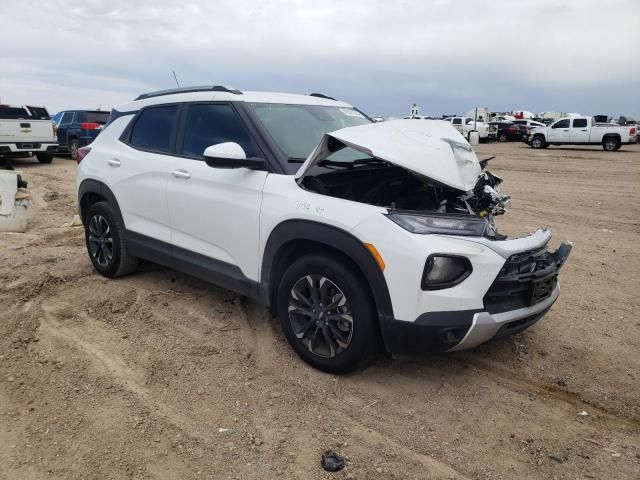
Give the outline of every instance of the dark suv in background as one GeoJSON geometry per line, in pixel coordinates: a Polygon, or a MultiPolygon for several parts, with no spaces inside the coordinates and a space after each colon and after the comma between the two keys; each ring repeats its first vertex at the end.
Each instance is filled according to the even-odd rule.
{"type": "Polygon", "coordinates": [[[56,127],[60,153],[69,153],[75,161],[78,155],[78,148],[88,145],[96,138],[108,120],[109,112],[97,110],[68,110],[57,113],[52,119],[56,127]]]}

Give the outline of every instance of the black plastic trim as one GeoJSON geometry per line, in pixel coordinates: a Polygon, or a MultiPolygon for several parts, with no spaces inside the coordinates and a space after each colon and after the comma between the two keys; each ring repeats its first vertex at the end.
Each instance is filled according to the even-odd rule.
{"type": "Polygon", "coordinates": [[[78,189],[78,210],[81,221],[84,223],[83,200],[86,194],[93,193],[97,194],[106,199],[115,210],[120,220],[124,226],[123,218],[116,197],[107,185],[99,181],[92,179],[85,179],[80,185],[78,189]]]}
{"type": "Polygon", "coordinates": [[[457,345],[464,337],[471,327],[474,315],[483,310],[475,309],[471,310],[436,312],[428,312],[421,315],[413,322],[391,319],[386,319],[382,322],[386,348],[393,353],[415,355],[447,351],[457,345]]]}
{"type": "Polygon", "coordinates": [[[429,291],[451,288],[463,282],[472,273],[473,269],[472,265],[469,259],[465,256],[440,253],[435,253],[429,255],[425,263],[421,284],[422,290],[429,291]],[[462,259],[466,270],[457,278],[449,282],[435,283],[429,283],[427,280],[427,275],[431,267],[435,257],[441,257],[462,259]]]}
{"type": "Polygon", "coordinates": [[[261,302],[270,306],[276,287],[273,283],[273,272],[278,266],[273,262],[285,248],[293,242],[301,240],[307,240],[323,244],[338,250],[348,257],[357,265],[367,281],[371,290],[382,325],[382,318],[393,318],[393,310],[390,296],[384,276],[375,259],[359,239],[349,233],[338,228],[316,222],[305,220],[287,220],[275,227],[267,240],[263,256],[260,286],[260,294],[261,302]]]}

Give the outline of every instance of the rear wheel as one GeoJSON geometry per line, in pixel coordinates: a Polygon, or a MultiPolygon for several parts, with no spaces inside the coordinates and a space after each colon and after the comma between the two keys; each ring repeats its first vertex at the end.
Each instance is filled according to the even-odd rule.
{"type": "Polygon", "coordinates": [[[79,143],[77,139],[71,139],[69,143],[69,151],[72,158],[72,159],[77,161],[78,155],[78,153],[79,143]]]}
{"type": "Polygon", "coordinates": [[[376,310],[367,285],[359,271],[337,256],[329,255],[308,254],[294,261],[284,274],[278,287],[277,300],[277,309],[284,333],[295,351],[302,359],[317,369],[331,373],[345,373],[367,366],[377,351],[379,343],[379,330],[376,310]]]}
{"type": "Polygon", "coordinates": [[[603,149],[606,151],[610,151],[608,152],[614,151],[619,149],[621,145],[619,140],[617,138],[613,137],[606,137],[603,141],[603,149]]]}
{"type": "Polygon", "coordinates": [[[51,163],[53,159],[53,155],[48,153],[40,152],[36,152],[36,157],[39,163],[47,164],[51,163]]]}
{"type": "Polygon", "coordinates": [[[85,223],[85,238],[88,254],[95,269],[101,274],[107,277],[116,277],[125,275],[136,270],[138,265],[138,259],[130,255],[126,243],[124,236],[125,231],[124,226],[114,208],[108,202],[97,202],[90,206],[87,212],[85,223]]]}
{"type": "Polygon", "coordinates": [[[538,149],[545,148],[546,144],[546,142],[542,136],[536,136],[531,140],[531,145],[534,149],[538,149]]]}

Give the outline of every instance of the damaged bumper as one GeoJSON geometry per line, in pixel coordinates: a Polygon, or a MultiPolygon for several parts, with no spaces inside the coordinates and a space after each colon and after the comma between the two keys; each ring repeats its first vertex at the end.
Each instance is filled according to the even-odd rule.
{"type": "Polygon", "coordinates": [[[505,242],[491,242],[494,250],[507,260],[483,298],[483,308],[470,310],[429,312],[421,315],[413,322],[388,319],[382,321],[384,338],[389,351],[395,353],[418,354],[422,353],[463,350],[477,346],[490,340],[519,332],[533,325],[544,316],[559,296],[558,274],[568,257],[572,247],[570,243],[564,243],[553,253],[545,248],[551,234],[546,230],[539,230],[531,236],[505,242]]]}

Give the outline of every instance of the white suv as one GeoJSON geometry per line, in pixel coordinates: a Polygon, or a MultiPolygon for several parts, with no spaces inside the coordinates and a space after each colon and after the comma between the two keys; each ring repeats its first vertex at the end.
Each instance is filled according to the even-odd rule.
{"type": "Polygon", "coordinates": [[[374,123],[350,105],[320,94],[302,95],[237,91],[224,86],[208,86],[148,93],[111,113],[110,121],[91,146],[80,150],[78,177],[78,200],[90,258],[97,272],[112,278],[135,271],[139,258],[157,262],[236,291],[271,307],[280,319],[285,334],[298,355],[318,369],[338,373],[366,366],[381,346],[396,354],[460,350],[528,327],[540,319],[558,297],[557,273],[571,249],[567,243],[551,254],[546,248],[551,234],[544,228],[525,238],[507,239],[495,230],[493,215],[503,213],[508,197],[499,191],[500,179],[486,170],[464,138],[448,122],[402,120],[374,123]]]}

